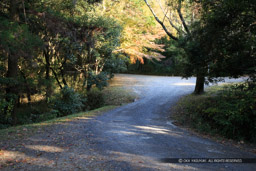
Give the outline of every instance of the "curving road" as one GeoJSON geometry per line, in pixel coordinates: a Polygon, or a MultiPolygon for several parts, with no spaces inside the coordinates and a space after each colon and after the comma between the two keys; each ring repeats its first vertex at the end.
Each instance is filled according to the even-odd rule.
{"type": "Polygon", "coordinates": [[[108,112],[94,120],[90,121],[89,126],[87,130],[92,134],[92,141],[98,153],[108,159],[105,166],[106,170],[197,170],[256,170],[256,164],[168,164],[160,162],[160,158],[245,158],[256,157],[256,155],[251,153],[245,152],[233,147],[223,145],[210,140],[198,137],[180,129],[171,123],[168,117],[170,113],[170,108],[181,96],[192,92],[194,88],[195,78],[183,80],[179,77],[139,76],[141,75],[116,75],[112,86],[123,84],[128,88],[130,88],[140,95],[140,99],[132,103],[108,112]]]}
{"type": "MultiPolygon", "coordinates": [[[[138,170],[199,170],[225,170],[230,171],[235,170],[252,171],[256,170],[256,164],[194,164],[174,163],[170,164],[161,162],[160,159],[165,158],[256,158],[256,155],[230,146],[220,144],[210,140],[195,136],[173,125],[169,118],[171,107],[181,96],[191,93],[194,89],[195,77],[188,80],[183,80],[179,77],[165,77],[151,76],[129,75],[116,75],[110,86],[123,86],[139,94],[140,98],[134,102],[120,107],[96,117],[89,118],[85,117],[78,118],[71,121],[57,123],[53,125],[45,126],[37,130],[36,134],[32,136],[4,141],[0,139],[0,170],[6,171],[15,170],[23,170],[30,171],[47,170],[78,171],[82,170],[97,171],[105,170],[109,171],[138,170]]],[[[25,127],[22,131],[11,134],[10,138],[28,131],[25,127]]]]}

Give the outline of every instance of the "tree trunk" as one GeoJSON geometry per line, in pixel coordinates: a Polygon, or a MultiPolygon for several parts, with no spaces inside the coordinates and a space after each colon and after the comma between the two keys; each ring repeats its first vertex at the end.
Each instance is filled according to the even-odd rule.
{"type": "Polygon", "coordinates": [[[87,91],[88,93],[90,91],[92,86],[88,84],[87,85],[86,89],[87,91]]]}
{"type": "Polygon", "coordinates": [[[68,86],[68,85],[65,78],[65,69],[67,58],[65,57],[61,67],[60,66],[60,71],[62,79],[62,81],[64,85],[64,86],[68,86]]]}
{"type": "Polygon", "coordinates": [[[194,94],[202,94],[204,91],[204,87],[205,77],[203,76],[197,76],[196,80],[196,84],[194,92],[194,94]]]}
{"type": "MultiPolygon", "coordinates": [[[[25,82],[24,86],[26,87],[26,92],[29,106],[31,103],[31,91],[29,83],[27,82],[27,78],[25,74],[25,73],[20,70],[20,72],[24,80],[24,84],[25,82]]],[[[19,104],[18,102],[18,108],[20,104],[19,100],[18,99],[19,104]]]]}
{"type": "Polygon", "coordinates": [[[64,86],[68,86],[65,78],[65,74],[63,69],[60,69],[62,80],[62,81],[64,85],[64,86]]]}
{"type": "MultiPolygon", "coordinates": [[[[7,89],[6,87],[6,101],[8,102],[12,102],[13,104],[13,108],[11,112],[12,122],[13,125],[16,125],[17,122],[16,111],[17,106],[18,102],[18,91],[16,83],[11,83],[11,85],[8,85],[7,89]],[[13,95],[17,96],[13,98],[13,95]]],[[[10,54],[8,56],[8,69],[6,77],[13,80],[15,82],[17,80],[18,70],[18,57],[16,55],[10,54]]],[[[4,111],[7,112],[7,111],[8,110],[4,111]]]]}
{"type": "Polygon", "coordinates": [[[52,71],[53,75],[54,75],[57,82],[61,90],[63,88],[58,78],[57,74],[54,70],[54,69],[50,67],[50,68],[52,71]]]}
{"type": "Polygon", "coordinates": [[[10,15],[12,19],[13,20],[17,22],[19,21],[19,17],[18,8],[19,4],[18,4],[17,0],[10,0],[10,15]]]}
{"type": "MultiPolygon", "coordinates": [[[[17,121],[16,112],[16,110],[18,102],[18,89],[16,83],[11,83],[6,89],[6,101],[8,102],[12,102],[13,104],[13,108],[11,112],[12,122],[13,125],[16,125],[17,121]],[[9,97],[12,96],[14,95],[17,97],[9,97]]],[[[7,78],[12,79],[15,81],[17,80],[18,70],[18,57],[15,53],[11,52],[8,55],[8,68],[6,76],[7,78]]],[[[17,0],[11,0],[10,3],[10,15],[13,21],[18,22],[19,22],[18,7],[17,0]]],[[[4,111],[7,112],[7,110],[4,111]]]]}
{"type": "Polygon", "coordinates": [[[46,63],[45,67],[46,71],[45,79],[47,80],[46,95],[46,101],[49,97],[50,99],[50,97],[52,93],[52,89],[50,81],[50,57],[48,49],[44,49],[44,54],[46,62],[46,63]]]}

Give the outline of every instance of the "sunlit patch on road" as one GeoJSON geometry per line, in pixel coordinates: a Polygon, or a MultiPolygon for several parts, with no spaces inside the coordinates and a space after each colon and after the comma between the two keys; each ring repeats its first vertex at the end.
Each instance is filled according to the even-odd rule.
{"type": "Polygon", "coordinates": [[[65,150],[59,147],[44,145],[26,145],[25,147],[33,150],[47,152],[55,153],[58,152],[62,152],[65,150]]]}
{"type": "Polygon", "coordinates": [[[195,86],[195,83],[187,82],[179,82],[175,83],[171,84],[171,85],[180,86],[195,86]]]}

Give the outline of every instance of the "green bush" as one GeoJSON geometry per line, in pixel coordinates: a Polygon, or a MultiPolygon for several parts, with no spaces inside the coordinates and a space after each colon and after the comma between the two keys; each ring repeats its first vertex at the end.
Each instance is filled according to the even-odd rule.
{"type": "Polygon", "coordinates": [[[30,104],[20,104],[20,106],[16,109],[17,123],[18,125],[34,123],[34,122],[38,122],[40,117],[45,114],[48,113],[50,113],[51,109],[51,105],[45,101],[41,101],[37,102],[33,102],[30,104]]]}
{"type": "Polygon", "coordinates": [[[219,134],[228,138],[239,140],[243,140],[251,142],[256,142],[256,87],[249,88],[248,83],[238,84],[231,86],[227,87],[223,90],[214,95],[205,95],[199,96],[191,95],[184,98],[180,101],[177,111],[183,116],[181,122],[188,124],[197,129],[204,132],[210,133],[219,134]]]}
{"type": "Polygon", "coordinates": [[[46,113],[44,113],[38,116],[37,120],[34,122],[39,122],[49,120],[56,118],[57,118],[58,114],[59,116],[59,111],[57,110],[51,110],[50,112],[46,113]]]}
{"type": "Polygon", "coordinates": [[[9,125],[12,123],[11,112],[13,109],[13,100],[12,100],[9,102],[8,102],[3,98],[4,99],[0,99],[0,119],[1,117],[0,124],[6,125],[4,124],[9,125]]]}
{"type": "Polygon", "coordinates": [[[87,104],[91,110],[94,109],[102,107],[104,104],[104,100],[103,93],[97,88],[93,88],[88,92],[87,93],[87,100],[88,98],[87,104]]]}
{"type": "Polygon", "coordinates": [[[58,117],[63,116],[64,116],[78,112],[82,111],[82,110],[84,106],[84,101],[87,99],[82,98],[80,94],[74,91],[74,89],[70,88],[67,86],[65,86],[60,92],[57,96],[54,101],[54,109],[59,111],[58,117]]]}
{"type": "Polygon", "coordinates": [[[97,72],[89,72],[88,79],[88,83],[86,84],[88,84],[90,88],[94,85],[101,90],[108,85],[108,82],[107,81],[109,80],[108,75],[108,73],[104,72],[102,72],[98,74],[95,73],[97,72]]]}

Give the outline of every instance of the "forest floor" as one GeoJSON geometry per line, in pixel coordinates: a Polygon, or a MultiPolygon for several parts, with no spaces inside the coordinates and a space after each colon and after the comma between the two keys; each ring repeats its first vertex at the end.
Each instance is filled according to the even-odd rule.
{"type": "Polygon", "coordinates": [[[10,129],[5,136],[0,138],[0,169],[3,170],[110,170],[256,170],[256,164],[210,163],[204,164],[186,163],[163,163],[160,159],[169,158],[256,158],[256,154],[240,148],[228,143],[223,143],[217,142],[208,137],[203,137],[181,128],[175,126],[169,118],[171,110],[169,106],[173,106],[181,96],[191,93],[194,87],[195,79],[183,80],[179,77],[166,77],[134,75],[117,75],[111,84],[114,87],[123,86],[134,91],[140,98],[131,103],[117,108],[111,107],[104,108],[86,113],[82,113],[65,118],[52,122],[51,121],[32,126],[24,126],[14,129],[10,129]]]}

